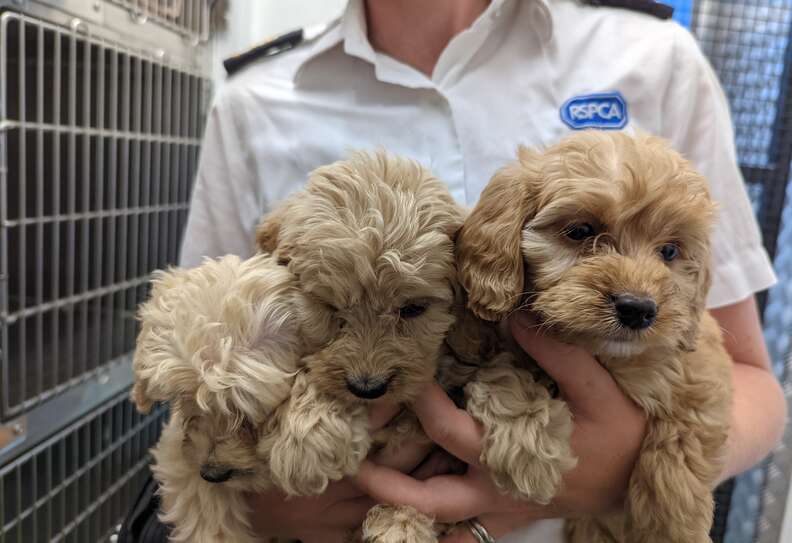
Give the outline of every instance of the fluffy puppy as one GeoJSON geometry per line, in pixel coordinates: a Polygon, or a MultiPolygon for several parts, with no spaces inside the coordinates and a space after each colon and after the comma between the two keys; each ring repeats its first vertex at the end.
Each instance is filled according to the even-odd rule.
{"type": "MultiPolygon", "coordinates": [[[[447,331],[453,322],[454,285],[456,280],[452,237],[461,225],[463,214],[443,183],[415,163],[380,152],[376,154],[355,153],[350,158],[313,171],[305,188],[266,217],[256,233],[260,248],[271,253],[298,278],[301,292],[321,308],[321,334],[328,339],[323,347],[303,359],[305,370],[298,376],[287,408],[278,411],[276,429],[266,440],[269,446],[271,475],[275,483],[289,495],[321,494],[329,482],[355,473],[372,447],[394,447],[405,440],[418,438],[421,429],[414,418],[405,414],[371,439],[368,430],[367,407],[376,402],[409,403],[423,387],[435,378],[447,331]]],[[[379,506],[371,511],[364,527],[364,539],[373,542],[423,542],[436,540],[431,519],[408,507],[379,506]]]]}
{"type": "Polygon", "coordinates": [[[704,178],[662,140],[645,135],[630,137],[622,133],[592,131],[574,134],[541,154],[521,148],[518,161],[497,172],[459,234],[457,250],[461,278],[474,313],[497,321],[519,306],[535,312],[547,333],[588,350],[609,370],[625,393],[645,411],[648,418],[647,433],[630,480],[623,512],[609,516],[571,520],[566,527],[570,542],[621,542],[708,543],[713,509],[711,491],[722,468],[730,414],[730,359],[723,347],[719,328],[705,309],[705,299],[710,283],[710,235],[715,209],[704,178]]]}
{"type": "Polygon", "coordinates": [[[269,419],[290,394],[301,354],[317,340],[312,336],[314,307],[300,295],[293,276],[268,256],[256,256],[244,262],[232,255],[189,270],[174,269],[156,274],[150,299],[140,307],[139,317],[142,324],[134,356],[135,382],[131,396],[140,411],[148,412],[153,402],[170,401],[171,417],[153,454],[156,462],[151,469],[160,484],[162,500],[161,519],[172,526],[171,541],[252,543],[243,492],[261,490],[271,486],[266,447],[260,438],[269,419]]]}

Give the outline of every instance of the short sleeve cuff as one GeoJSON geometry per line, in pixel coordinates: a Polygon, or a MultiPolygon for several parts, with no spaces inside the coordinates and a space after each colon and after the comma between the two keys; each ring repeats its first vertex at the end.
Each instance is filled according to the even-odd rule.
{"type": "Polygon", "coordinates": [[[766,251],[760,245],[742,250],[738,258],[734,258],[727,262],[721,263],[714,269],[713,278],[713,284],[707,299],[707,305],[709,309],[725,306],[739,302],[756,293],[767,289],[776,283],[777,279],[766,251]]]}

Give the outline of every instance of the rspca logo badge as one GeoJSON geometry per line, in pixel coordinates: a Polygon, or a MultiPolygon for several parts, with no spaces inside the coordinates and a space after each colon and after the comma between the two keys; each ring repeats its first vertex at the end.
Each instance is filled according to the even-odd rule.
{"type": "Polygon", "coordinates": [[[618,91],[606,93],[592,94],[574,97],[564,103],[560,111],[562,121],[571,128],[577,130],[588,128],[615,129],[622,129],[628,123],[628,115],[626,103],[622,95],[618,91]]]}

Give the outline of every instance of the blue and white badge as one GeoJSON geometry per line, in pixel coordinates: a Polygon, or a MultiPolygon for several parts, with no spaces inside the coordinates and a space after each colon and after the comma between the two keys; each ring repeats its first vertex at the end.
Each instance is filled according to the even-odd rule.
{"type": "Polygon", "coordinates": [[[571,128],[578,130],[588,128],[613,129],[621,129],[628,123],[627,105],[623,97],[617,90],[613,92],[591,94],[574,97],[566,101],[561,108],[560,115],[563,122],[571,128]]]}

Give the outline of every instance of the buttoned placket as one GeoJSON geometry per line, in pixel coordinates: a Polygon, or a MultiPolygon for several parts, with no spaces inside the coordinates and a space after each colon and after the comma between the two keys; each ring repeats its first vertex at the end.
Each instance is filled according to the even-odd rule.
{"type": "Polygon", "coordinates": [[[459,173],[456,179],[445,178],[453,195],[459,202],[470,202],[468,171],[460,130],[461,123],[447,92],[464,73],[465,67],[491,35],[498,21],[517,8],[515,0],[494,0],[487,9],[470,27],[453,38],[442,52],[433,71],[431,78],[415,69],[384,54],[374,51],[367,37],[363,0],[351,0],[341,22],[341,32],[344,37],[343,47],[346,53],[373,64],[375,77],[381,82],[409,88],[420,88],[432,93],[437,98],[429,104],[442,109],[441,116],[447,119],[452,129],[454,150],[453,157],[444,154],[443,161],[454,166],[452,170],[459,173]]]}
{"type": "MultiPolygon", "coordinates": [[[[471,179],[469,160],[475,160],[475,149],[466,148],[464,132],[467,128],[464,113],[466,96],[453,95],[459,80],[467,75],[466,69],[473,58],[485,47],[495,47],[493,40],[504,38],[497,31],[503,28],[518,9],[533,9],[532,23],[537,27],[525,31],[533,31],[543,39],[548,39],[552,31],[552,24],[545,0],[493,0],[486,10],[470,27],[453,38],[442,52],[431,77],[385,54],[375,51],[368,40],[363,0],[350,0],[347,9],[338,25],[315,44],[316,53],[310,56],[308,61],[323,51],[341,42],[344,51],[347,55],[361,59],[372,66],[375,77],[379,82],[411,89],[421,89],[431,97],[422,105],[434,109],[439,117],[447,120],[449,139],[447,148],[437,150],[443,156],[437,158],[450,168],[444,173],[444,179],[453,195],[458,201],[472,204],[478,194],[478,189],[472,189],[480,180],[471,179]]],[[[303,66],[299,66],[295,75],[297,81],[303,66]]],[[[472,127],[477,131],[483,127],[472,127]]]]}
{"type": "MultiPolygon", "coordinates": [[[[524,59],[531,57],[542,68],[537,73],[549,73],[548,59],[542,46],[552,38],[552,22],[549,11],[543,0],[531,0],[523,2],[505,0],[492,3],[486,12],[467,30],[454,38],[443,53],[433,75],[439,91],[446,99],[456,133],[464,175],[464,202],[468,205],[473,205],[478,197],[483,179],[474,179],[472,161],[476,160],[478,149],[473,146],[478,139],[465,137],[468,132],[475,134],[487,129],[487,126],[471,125],[472,120],[463,111],[471,105],[471,99],[465,91],[457,92],[458,82],[465,77],[487,77],[482,73],[474,74],[469,68],[475,57],[480,54],[495,55],[500,53],[498,47],[512,31],[525,33],[524,59]],[[515,17],[523,15],[520,10],[529,18],[531,27],[514,29],[515,17]]],[[[487,107],[473,98],[476,107],[487,107]]],[[[484,69],[479,65],[471,69],[478,70],[484,69]]],[[[547,81],[540,81],[543,86],[547,81]]]]}

